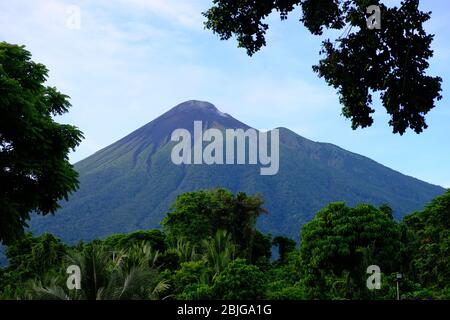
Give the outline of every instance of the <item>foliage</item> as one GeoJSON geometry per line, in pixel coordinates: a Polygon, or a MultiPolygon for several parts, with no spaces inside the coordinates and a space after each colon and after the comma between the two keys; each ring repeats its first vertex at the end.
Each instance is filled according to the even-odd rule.
{"type": "Polygon", "coordinates": [[[150,230],[142,230],[133,232],[129,234],[115,234],[110,236],[104,240],[104,245],[117,248],[128,248],[136,244],[142,243],[143,241],[148,243],[153,249],[161,252],[166,249],[166,242],[165,235],[159,230],[154,229],[150,230]]]}
{"type": "Polygon", "coordinates": [[[280,260],[274,262],[273,267],[266,272],[267,282],[267,292],[266,294],[268,299],[283,300],[293,300],[306,299],[306,291],[304,285],[300,282],[301,278],[300,276],[301,262],[298,250],[294,250],[288,254],[282,263],[280,260]]]}
{"type": "Polygon", "coordinates": [[[343,107],[342,114],[352,120],[352,128],[372,126],[373,121],[372,92],[380,92],[383,106],[391,118],[389,125],[393,127],[393,132],[402,134],[409,128],[420,134],[427,127],[425,116],[434,106],[434,102],[441,99],[441,78],[426,75],[433,52],[430,47],[434,36],[426,33],[423,26],[430,18],[430,13],[418,10],[419,0],[404,0],[399,7],[389,8],[380,1],[356,0],[303,0],[261,1],[241,0],[235,1],[213,0],[213,6],[203,14],[207,19],[205,26],[219,35],[222,40],[228,40],[234,35],[238,42],[238,46],[245,48],[250,56],[266,45],[265,35],[269,27],[265,20],[273,11],[277,11],[283,21],[297,7],[301,8],[303,14],[300,20],[313,35],[322,35],[324,29],[342,30],[343,34],[334,41],[324,39],[321,54],[326,56],[312,69],[329,84],[338,90],[343,107]],[[382,15],[381,28],[377,30],[368,29],[366,10],[371,5],[379,5],[382,15]]]}
{"type": "Polygon", "coordinates": [[[205,261],[201,260],[202,261],[196,261],[186,262],[182,263],[180,269],[172,276],[171,281],[175,296],[179,299],[193,299],[201,293],[199,291],[202,287],[201,291],[204,292],[204,289],[209,286],[211,280],[212,274],[205,261]]]}
{"type": "Polygon", "coordinates": [[[305,290],[299,282],[293,285],[288,285],[284,280],[278,280],[267,285],[267,294],[266,298],[272,300],[302,300],[306,298],[305,290]]]}
{"type": "Polygon", "coordinates": [[[49,72],[44,65],[31,61],[31,54],[21,46],[0,42],[0,189],[0,242],[11,243],[20,237],[32,211],[44,215],[55,212],[59,208],[58,201],[62,199],[68,199],[69,194],[78,188],[77,173],[69,162],[68,154],[78,146],[82,138],[82,133],[75,126],[59,124],[54,121],[52,117],[66,113],[71,105],[68,100],[68,96],[61,93],[54,87],[48,87],[44,85],[49,72]]]}
{"type": "Polygon", "coordinates": [[[279,255],[279,257],[278,261],[282,264],[286,262],[289,253],[290,253],[295,250],[296,245],[295,241],[286,237],[280,236],[278,236],[273,239],[272,243],[273,245],[278,247],[279,255]]]}
{"type": "Polygon", "coordinates": [[[260,231],[256,230],[254,237],[252,246],[250,262],[257,265],[261,268],[263,268],[269,264],[272,253],[271,249],[272,249],[272,234],[264,234],[260,231]]]}
{"type": "Polygon", "coordinates": [[[213,236],[220,229],[224,230],[230,233],[232,239],[238,247],[240,253],[246,257],[251,257],[254,237],[256,232],[255,228],[256,220],[265,210],[261,207],[263,202],[259,195],[253,196],[249,196],[244,193],[239,193],[235,195],[224,189],[217,189],[210,191],[207,190],[194,192],[190,192],[180,195],[176,200],[171,210],[163,221],[163,225],[171,238],[183,238],[188,240],[195,244],[199,244],[204,239],[213,236]]]}
{"type": "MultiPolygon", "coordinates": [[[[0,270],[0,299],[179,299],[272,299],[283,300],[316,299],[396,299],[397,272],[404,274],[399,283],[401,299],[446,299],[450,297],[449,269],[450,255],[448,250],[450,199],[450,191],[431,202],[423,211],[412,214],[399,223],[393,219],[392,210],[387,204],[379,208],[366,204],[350,207],[342,203],[331,203],[302,228],[300,248],[292,240],[283,236],[272,237],[256,230],[246,235],[253,238],[251,253],[260,258],[242,259],[239,255],[238,246],[230,231],[217,228],[218,222],[208,220],[209,229],[201,227],[206,237],[187,239],[185,230],[180,238],[154,230],[117,235],[87,243],[81,242],[74,246],[67,246],[49,233],[37,237],[27,234],[6,249],[10,266],[0,270]],[[81,290],[67,290],[66,285],[66,267],[77,264],[81,270],[81,290]],[[378,265],[381,270],[381,290],[369,290],[365,284],[369,276],[366,272],[368,265],[378,265]],[[280,250],[279,260],[269,260],[271,243],[280,250]]],[[[200,205],[207,204],[202,197],[191,193],[188,198],[192,206],[196,207],[193,199],[199,199],[200,205]]],[[[217,214],[220,223],[227,219],[217,214]]],[[[216,199],[215,205],[224,206],[216,199]]],[[[174,225],[173,231],[181,225],[174,225]]]]}
{"type": "Polygon", "coordinates": [[[398,271],[400,258],[399,253],[402,248],[400,229],[391,214],[369,205],[361,205],[351,208],[342,203],[332,203],[318,213],[315,218],[304,226],[301,235],[300,257],[302,262],[301,271],[303,281],[311,298],[330,298],[334,297],[359,299],[367,297],[368,291],[365,287],[366,270],[369,265],[378,265],[383,273],[390,273],[398,271]]]}
{"type": "Polygon", "coordinates": [[[127,256],[126,250],[113,258],[110,251],[105,246],[90,245],[80,252],[75,252],[67,258],[69,263],[79,266],[82,274],[81,281],[81,290],[69,291],[62,285],[58,285],[65,282],[55,277],[49,286],[43,286],[40,281],[32,281],[25,298],[31,299],[58,300],[80,299],[95,300],[120,300],[143,299],[159,299],[164,292],[169,288],[165,281],[159,281],[157,270],[148,266],[147,259],[135,260],[135,264],[131,266],[125,263],[127,256]]]}
{"type": "Polygon", "coordinates": [[[435,292],[442,291],[439,295],[447,293],[450,286],[450,190],[447,193],[435,199],[422,211],[409,216],[405,218],[404,223],[406,228],[407,236],[406,241],[410,242],[410,251],[409,253],[412,258],[410,261],[410,272],[416,282],[427,288],[432,288],[435,292]]]}
{"type": "Polygon", "coordinates": [[[228,265],[226,269],[216,278],[212,287],[213,294],[216,299],[235,300],[239,300],[260,299],[264,298],[265,292],[265,286],[264,275],[257,266],[251,265],[242,259],[236,259],[228,265]]]}
{"type": "Polygon", "coordinates": [[[191,261],[196,259],[197,255],[196,251],[196,247],[189,241],[184,238],[181,238],[176,240],[176,246],[174,246],[170,247],[169,252],[173,252],[177,255],[178,259],[177,260],[179,263],[191,261]]]}
{"type": "Polygon", "coordinates": [[[235,253],[236,249],[231,239],[231,235],[226,232],[222,230],[218,230],[213,238],[208,239],[203,241],[203,245],[205,250],[205,259],[210,267],[213,271],[215,276],[220,274],[228,265],[235,257],[235,253]]]}
{"type": "Polygon", "coordinates": [[[67,252],[67,248],[61,241],[50,234],[45,233],[38,237],[34,238],[31,233],[28,233],[13,244],[7,247],[6,255],[9,261],[8,270],[14,270],[15,274],[22,278],[37,277],[41,276],[50,271],[55,270],[55,266],[58,266],[62,261],[67,252]]]}

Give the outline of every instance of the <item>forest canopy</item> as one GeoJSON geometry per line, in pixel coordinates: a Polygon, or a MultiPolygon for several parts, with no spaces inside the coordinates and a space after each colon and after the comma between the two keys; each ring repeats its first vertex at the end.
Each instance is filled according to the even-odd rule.
{"type": "Polygon", "coordinates": [[[349,207],[342,203],[332,203],[317,213],[315,217],[300,230],[300,244],[289,238],[262,233],[256,229],[256,218],[262,211],[262,195],[233,194],[223,189],[190,192],[179,196],[164,221],[162,230],[142,230],[127,234],[116,234],[87,243],[81,242],[75,245],[68,245],[49,233],[34,237],[29,233],[7,247],[8,266],[0,271],[0,298],[7,299],[255,299],[396,299],[396,276],[399,272],[403,275],[400,285],[401,299],[450,299],[450,191],[432,201],[424,210],[407,216],[400,222],[394,220],[391,209],[386,205],[379,207],[367,204],[349,207]],[[75,264],[81,268],[81,289],[69,290],[66,285],[67,267],[75,264]],[[367,288],[367,267],[377,265],[381,272],[381,287],[378,291],[367,288]],[[246,225],[236,229],[237,209],[246,225]],[[209,217],[203,224],[194,222],[209,217]],[[188,218],[193,220],[192,224],[185,223],[188,218]],[[271,249],[279,252],[272,256],[271,249]]]}

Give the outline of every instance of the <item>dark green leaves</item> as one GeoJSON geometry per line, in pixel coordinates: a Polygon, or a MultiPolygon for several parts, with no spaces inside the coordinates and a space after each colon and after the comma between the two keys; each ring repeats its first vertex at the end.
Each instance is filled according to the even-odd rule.
{"type": "Polygon", "coordinates": [[[209,190],[186,193],[178,196],[171,210],[163,221],[164,226],[168,232],[170,238],[186,239],[196,244],[209,237],[214,236],[217,230],[221,229],[230,233],[233,240],[238,246],[242,255],[250,259],[252,256],[252,252],[256,231],[255,227],[257,218],[265,211],[262,207],[262,200],[258,195],[254,196],[248,196],[244,193],[239,193],[235,195],[224,189],[209,190]]]}
{"type": "Polygon", "coordinates": [[[303,12],[303,16],[301,20],[311,33],[315,35],[321,35],[323,32],[323,27],[327,28],[340,29],[345,25],[343,13],[340,7],[340,0],[303,0],[305,1],[298,1],[301,2],[301,7],[303,12]]]}
{"type": "Polygon", "coordinates": [[[81,143],[82,133],[76,127],[69,125],[62,125],[55,122],[51,116],[65,114],[70,106],[67,96],[59,92],[53,87],[46,87],[44,83],[47,77],[48,70],[42,64],[38,64],[31,61],[31,54],[22,47],[2,42],[0,46],[0,203],[0,241],[8,243],[20,236],[32,210],[40,214],[54,213],[58,207],[58,200],[67,199],[69,194],[76,189],[78,185],[77,174],[68,160],[68,153],[81,143]]]}
{"type": "Polygon", "coordinates": [[[380,92],[382,104],[391,118],[389,124],[395,133],[403,134],[409,128],[419,134],[427,127],[425,116],[434,106],[435,101],[441,99],[441,78],[426,75],[433,52],[431,46],[433,35],[427,34],[422,25],[430,19],[430,14],[418,10],[419,0],[404,0],[400,7],[389,8],[378,1],[358,0],[307,0],[261,1],[241,0],[237,1],[213,0],[213,6],[204,14],[207,19],[205,26],[219,35],[222,40],[230,39],[234,34],[238,42],[238,46],[246,49],[248,54],[252,55],[266,45],[265,34],[269,26],[263,21],[274,11],[279,12],[282,20],[297,6],[301,7],[303,14],[301,21],[313,35],[321,35],[325,29],[343,29],[343,35],[334,41],[324,40],[321,54],[325,57],[312,69],[331,86],[337,89],[343,107],[342,114],[351,120],[353,129],[371,126],[373,121],[372,93],[380,92]],[[367,15],[366,10],[371,5],[379,5],[381,12],[381,30],[370,30],[366,24],[367,15]]]}
{"type": "Polygon", "coordinates": [[[429,65],[428,61],[432,56],[433,52],[430,48],[433,36],[426,33],[423,28],[423,24],[430,18],[430,14],[418,11],[418,1],[409,0],[404,2],[400,8],[388,8],[381,5],[382,19],[382,25],[381,30],[370,30],[365,27],[364,13],[361,9],[351,8],[353,18],[350,23],[359,30],[343,38],[338,39],[336,45],[329,41],[325,41],[321,53],[326,57],[313,69],[332,86],[339,90],[340,100],[343,105],[343,115],[352,120],[352,128],[365,127],[372,125],[373,119],[371,115],[375,110],[371,108],[373,92],[380,92],[383,105],[391,117],[389,123],[395,133],[403,134],[409,128],[420,134],[427,127],[425,116],[434,106],[434,101],[441,99],[441,78],[427,76],[425,72],[429,65]]]}
{"type": "Polygon", "coordinates": [[[360,205],[352,209],[341,203],[332,203],[318,213],[315,218],[304,226],[301,233],[301,243],[300,252],[302,280],[308,289],[311,298],[319,298],[364,299],[368,298],[369,292],[365,286],[366,274],[366,268],[371,265],[378,265],[386,275],[396,271],[399,266],[399,253],[403,246],[400,240],[400,228],[386,208],[378,209],[370,205],[360,205]],[[336,287],[338,282],[342,282],[343,287],[336,287]]]}
{"type": "Polygon", "coordinates": [[[403,223],[407,232],[407,238],[410,248],[409,254],[410,254],[409,264],[411,268],[411,273],[416,281],[425,287],[430,288],[438,292],[450,287],[450,190],[447,193],[435,199],[422,211],[406,217],[403,223]]]}
{"type": "Polygon", "coordinates": [[[207,28],[212,30],[220,35],[221,40],[227,40],[235,34],[238,42],[238,46],[246,49],[248,54],[252,55],[265,45],[265,33],[269,26],[261,21],[269,15],[272,10],[271,1],[243,0],[245,1],[214,1],[216,6],[210,9],[204,14],[208,20],[205,24],[207,28]]]}

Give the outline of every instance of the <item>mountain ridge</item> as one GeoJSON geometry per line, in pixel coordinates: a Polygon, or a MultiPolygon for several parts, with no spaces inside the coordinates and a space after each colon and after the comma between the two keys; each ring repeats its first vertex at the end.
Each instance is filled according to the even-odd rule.
{"type": "Polygon", "coordinates": [[[361,202],[367,202],[379,205],[386,203],[391,205],[397,218],[422,208],[424,204],[436,196],[443,193],[445,189],[402,174],[362,155],[348,151],[333,144],[312,141],[297,134],[288,128],[280,127],[280,172],[274,176],[259,176],[259,166],[219,165],[174,165],[169,159],[174,142],[169,141],[171,132],[177,128],[193,129],[193,120],[202,120],[205,127],[247,129],[251,127],[227,114],[223,113],[212,104],[204,101],[191,100],[179,104],[155,119],[108,146],[75,164],[75,168],[80,174],[80,189],[70,197],[69,202],[63,202],[62,207],[55,216],[33,218],[30,229],[37,233],[49,231],[72,243],[80,239],[89,240],[118,232],[129,232],[134,230],[157,227],[177,195],[184,192],[224,186],[234,192],[262,193],[270,214],[261,218],[257,223],[263,231],[297,238],[301,225],[310,220],[316,212],[330,202],[343,201],[351,205],[361,202]]]}

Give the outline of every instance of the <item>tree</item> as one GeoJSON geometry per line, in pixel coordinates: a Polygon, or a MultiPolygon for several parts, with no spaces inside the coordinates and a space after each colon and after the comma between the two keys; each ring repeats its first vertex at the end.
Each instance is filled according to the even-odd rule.
{"type": "Polygon", "coordinates": [[[142,230],[133,232],[129,234],[115,234],[110,236],[104,240],[104,244],[111,247],[124,249],[143,242],[147,242],[151,246],[153,250],[162,251],[166,250],[165,236],[160,230],[155,229],[151,230],[142,230]]]}
{"type": "Polygon", "coordinates": [[[438,197],[429,203],[424,210],[405,217],[403,223],[406,229],[407,235],[406,241],[409,248],[408,257],[409,255],[410,269],[408,275],[417,283],[421,284],[423,288],[431,289],[436,295],[447,290],[446,297],[448,300],[450,291],[450,190],[443,195],[438,197]]]}
{"type": "Polygon", "coordinates": [[[189,261],[196,260],[197,254],[195,246],[190,241],[186,241],[186,240],[182,238],[177,240],[176,247],[169,248],[173,250],[177,253],[180,262],[185,262],[189,261]]]}
{"type": "Polygon", "coordinates": [[[300,243],[301,277],[310,298],[326,298],[365,299],[369,297],[369,293],[366,287],[366,280],[368,276],[366,272],[368,266],[373,265],[379,266],[382,273],[387,274],[400,271],[400,259],[399,255],[402,250],[400,227],[387,210],[381,210],[369,205],[361,205],[351,208],[342,203],[332,203],[318,213],[309,223],[305,224],[302,230],[300,243]]]}
{"type": "Polygon", "coordinates": [[[41,276],[53,269],[58,268],[66,254],[67,250],[66,246],[57,238],[50,234],[45,233],[38,237],[34,238],[31,233],[28,233],[13,244],[9,245],[7,248],[6,253],[9,263],[8,269],[23,278],[33,278],[41,276]]]}
{"type": "Polygon", "coordinates": [[[236,259],[228,265],[226,269],[215,279],[212,289],[213,294],[215,299],[234,300],[245,300],[260,299],[264,298],[266,285],[264,275],[256,266],[247,264],[246,260],[240,259],[236,259]]]}
{"type": "Polygon", "coordinates": [[[32,211],[44,215],[55,212],[59,206],[58,201],[62,199],[68,199],[69,194],[78,187],[77,173],[69,162],[68,152],[78,146],[82,138],[82,133],[75,126],[59,124],[51,118],[66,113],[71,106],[66,95],[59,92],[56,88],[45,86],[48,71],[44,65],[31,61],[31,55],[24,47],[1,42],[0,47],[0,202],[0,240],[7,244],[21,236],[32,211]]]}
{"type": "Polygon", "coordinates": [[[226,231],[222,230],[218,230],[213,238],[205,239],[202,243],[205,250],[205,259],[208,263],[208,265],[214,272],[214,276],[220,274],[234,258],[235,254],[235,245],[231,242],[231,237],[226,231]]]}
{"type": "Polygon", "coordinates": [[[224,189],[216,189],[211,191],[205,190],[190,192],[178,196],[170,211],[162,223],[170,239],[185,239],[189,241],[194,245],[200,244],[202,240],[215,236],[217,230],[224,230],[230,233],[233,242],[238,246],[238,250],[242,256],[250,258],[252,254],[253,243],[256,231],[256,218],[266,211],[262,207],[263,201],[259,195],[253,196],[249,196],[241,192],[235,195],[224,189]]]}
{"type": "Polygon", "coordinates": [[[274,263],[273,266],[266,274],[268,280],[267,289],[267,299],[286,300],[293,300],[306,299],[305,289],[304,284],[299,280],[301,280],[300,276],[301,262],[299,255],[299,250],[294,249],[287,254],[285,260],[282,262],[279,260],[274,263]]]}
{"type": "Polygon", "coordinates": [[[211,283],[212,271],[207,265],[206,261],[202,260],[197,261],[183,262],[180,267],[171,278],[172,287],[175,295],[178,299],[189,299],[210,298],[211,294],[211,289],[209,285],[211,283]]]}
{"type": "Polygon", "coordinates": [[[41,281],[32,281],[26,296],[27,299],[60,300],[78,299],[97,300],[121,300],[144,299],[160,299],[164,293],[168,290],[169,287],[165,280],[160,281],[157,270],[148,265],[148,254],[143,253],[141,259],[126,260],[130,252],[129,250],[123,251],[113,257],[107,247],[100,245],[90,245],[86,246],[82,251],[73,252],[69,257],[69,262],[80,267],[81,271],[81,290],[68,291],[61,283],[65,283],[65,278],[59,279],[54,277],[49,286],[44,286],[41,281]]]}
{"type": "Polygon", "coordinates": [[[263,267],[263,265],[267,265],[270,263],[270,259],[272,255],[272,238],[271,234],[264,234],[257,230],[254,235],[253,242],[251,252],[251,256],[250,263],[260,266],[258,267],[263,267]]]}
{"type": "Polygon", "coordinates": [[[289,238],[281,236],[277,236],[272,240],[273,245],[278,246],[279,256],[278,262],[282,264],[286,262],[289,253],[290,253],[295,250],[296,242],[293,240],[289,238]]]}
{"type": "Polygon", "coordinates": [[[382,103],[390,117],[389,123],[395,133],[402,134],[409,128],[420,134],[427,127],[425,116],[434,106],[434,102],[441,99],[441,78],[428,76],[425,73],[429,66],[428,62],[434,53],[430,48],[434,36],[426,33],[423,27],[424,23],[430,19],[430,12],[423,12],[418,9],[419,0],[404,0],[400,7],[389,8],[377,0],[274,0],[268,1],[246,0],[213,0],[213,6],[203,14],[207,19],[205,26],[219,35],[222,40],[228,40],[234,35],[238,42],[238,46],[245,48],[250,56],[266,45],[265,35],[269,26],[264,20],[274,11],[279,12],[281,20],[285,20],[296,7],[300,7],[303,13],[301,21],[313,35],[322,35],[325,29],[343,30],[343,35],[333,41],[326,39],[320,52],[324,57],[313,69],[316,73],[337,90],[343,105],[342,114],[352,120],[352,129],[370,127],[373,122],[372,94],[380,91],[382,103]],[[371,5],[378,5],[382,13],[381,30],[367,28],[367,8],[371,5]]]}

